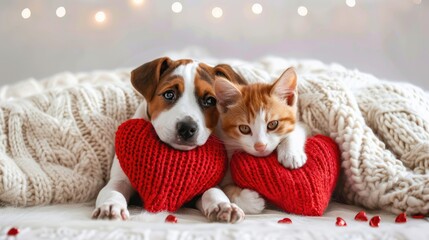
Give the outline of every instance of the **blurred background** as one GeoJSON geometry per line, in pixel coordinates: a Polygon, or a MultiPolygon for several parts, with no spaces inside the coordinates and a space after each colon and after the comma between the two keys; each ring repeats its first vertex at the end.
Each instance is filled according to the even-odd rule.
{"type": "Polygon", "coordinates": [[[169,52],[186,49],[217,58],[238,58],[251,61],[269,55],[302,59],[317,59],[327,63],[335,62],[350,68],[373,74],[380,78],[398,81],[407,81],[429,90],[429,3],[425,0],[258,0],[161,0],[1,0],[0,8],[0,86],[28,78],[41,78],[65,71],[75,72],[138,66],[145,62],[169,52]]]}

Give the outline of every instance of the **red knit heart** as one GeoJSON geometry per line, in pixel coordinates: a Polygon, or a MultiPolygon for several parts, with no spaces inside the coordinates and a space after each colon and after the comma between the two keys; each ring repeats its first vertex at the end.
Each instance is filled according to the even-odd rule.
{"type": "Polygon", "coordinates": [[[142,119],[133,119],[127,121],[120,125],[116,134],[115,147],[116,145],[116,153],[121,166],[134,188],[139,194],[143,202],[145,209],[151,212],[168,211],[173,212],[179,209],[182,205],[203,192],[219,183],[223,177],[226,169],[227,158],[225,149],[222,143],[212,137],[209,138],[205,145],[189,151],[181,151],[173,149],[161,141],[150,123],[142,119]]]}
{"type": "Polygon", "coordinates": [[[231,161],[231,170],[233,179],[238,186],[255,190],[268,200],[287,212],[302,215],[321,216],[328,205],[339,175],[340,165],[340,155],[338,147],[335,142],[328,137],[320,135],[307,139],[305,150],[307,157],[307,162],[303,167],[293,170],[287,169],[278,162],[275,152],[268,157],[260,158],[251,156],[245,153],[235,153],[231,161]]]}

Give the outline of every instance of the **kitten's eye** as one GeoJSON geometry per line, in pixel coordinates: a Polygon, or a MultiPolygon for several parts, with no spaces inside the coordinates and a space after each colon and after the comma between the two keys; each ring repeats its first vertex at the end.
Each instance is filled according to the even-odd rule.
{"type": "Polygon", "coordinates": [[[272,121],[267,124],[267,128],[268,130],[272,130],[276,129],[278,125],[278,121],[277,120],[273,120],[275,121],[272,121]]]}
{"type": "Polygon", "coordinates": [[[206,97],[202,102],[202,105],[205,107],[210,107],[215,106],[217,101],[214,97],[210,96],[206,97]]]}
{"type": "Polygon", "coordinates": [[[168,90],[161,95],[163,96],[165,100],[170,101],[174,101],[176,99],[176,95],[174,91],[172,90],[168,90]]]}
{"type": "Polygon", "coordinates": [[[249,126],[245,125],[239,125],[239,129],[241,133],[247,135],[248,133],[249,135],[251,131],[249,126]]]}

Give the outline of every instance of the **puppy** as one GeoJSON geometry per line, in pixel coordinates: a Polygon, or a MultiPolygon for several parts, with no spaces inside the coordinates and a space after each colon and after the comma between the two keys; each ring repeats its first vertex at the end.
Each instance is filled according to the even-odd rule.
{"type": "MultiPolygon", "coordinates": [[[[142,118],[151,122],[157,134],[162,141],[176,149],[185,151],[203,145],[216,128],[219,116],[214,95],[214,82],[216,76],[221,76],[235,83],[242,83],[242,79],[232,69],[229,65],[221,64],[214,67],[188,59],[174,61],[167,57],[163,57],[144,64],[131,72],[131,82],[134,88],[143,95],[144,100],[137,109],[133,118],[142,118]]],[[[99,192],[96,202],[96,206],[91,217],[97,219],[119,219],[126,220],[130,216],[127,207],[128,200],[135,191],[123,171],[115,155],[111,170],[109,183],[99,192]]],[[[199,209],[213,221],[224,221],[231,218],[232,214],[236,215],[237,207],[229,202],[228,198],[224,194],[220,198],[221,202],[215,205],[211,204],[204,204],[204,198],[212,198],[210,193],[203,195],[203,203],[199,200],[199,209]]]]}

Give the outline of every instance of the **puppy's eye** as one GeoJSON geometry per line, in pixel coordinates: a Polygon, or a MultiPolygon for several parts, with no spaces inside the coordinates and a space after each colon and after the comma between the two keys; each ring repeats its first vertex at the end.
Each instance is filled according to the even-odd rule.
{"type": "Polygon", "coordinates": [[[174,101],[176,98],[176,93],[172,90],[168,90],[162,94],[165,100],[170,101],[174,101]]]}
{"type": "Polygon", "coordinates": [[[206,97],[202,102],[202,105],[205,107],[210,107],[215,106],[217,101],[214,97],[210,96],[206,97]]]}
{"type": "Polygon", "coordinates": [[[215,74],[215,75],[220,77],[227,78],[227,76],[225,75],[226,74],[220,71],[216,71],[215,74]]]}
{"type": "Polygon", "coordinates": [[[241,133],[247,135],[251,133],[251,130],[249,126],[247,125],[239,125],[239,129],[241,133]]]}
{"type": "Polygon", "coordinates": [[[278,121],[276,120],[272,121],[270,121],[267,125],[267,129],[269,130],[273,130],[277,128],[278,126],[278,121]]]}

